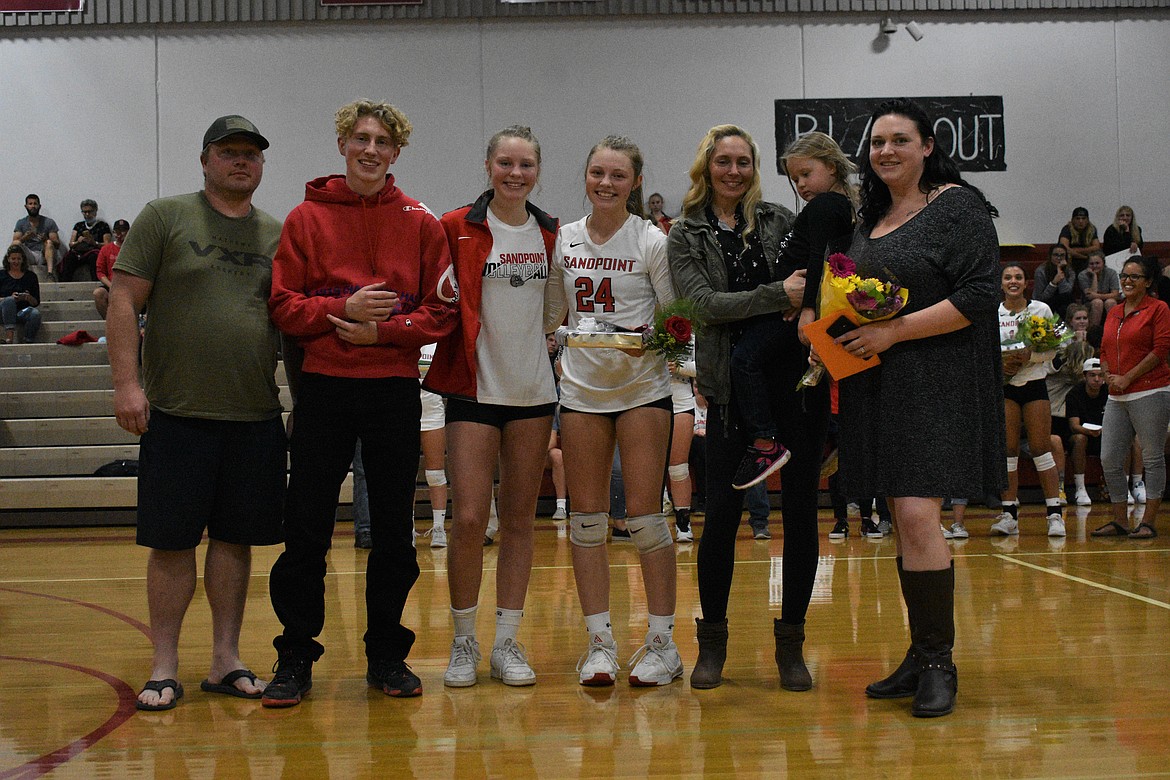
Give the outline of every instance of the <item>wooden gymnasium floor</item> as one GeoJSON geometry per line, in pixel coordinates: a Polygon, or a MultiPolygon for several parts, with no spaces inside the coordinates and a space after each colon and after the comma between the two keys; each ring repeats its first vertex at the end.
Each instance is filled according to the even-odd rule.
{"type": "MultiPolygon", "coordinates": [[[[364,553],[353,549],[349,524],[339,525],[329,567],[326,654],[316,666],[313,694],[297,709],[265,710],[256,702],[203,694],[209,618],[201,587],[186,621],[182,649],[185,700],[171,713],[135,713],[133,696],[149,672],[143,551],[134,546],[132,528],[0,531],[0,778],[67,777],[141,778],[590,777],[1149,777],[1170,776],[1170,534],[1149,542],[1086,539],[1086,529],[1103,522],[1103,507],[1068,513],[1069,538],[1063,544],[1046,538],[1039,507],[1025,507],[1020,538],[988,538],[989,511],[971,510],[972,539],[956,544],[959,701],[954,715],[938,720],[913,720],[906,701],[868,701],[862,688],[898,661],[908,643],[890,539],[828,542],[829,518],[822,514],[822,564],[809,620],[806,653],[816,684],[810,693],[780,691],[772,656],[771,618],[779,613],[781,540],[754,542],[741,532],[731,615],[731,645],[722,688],[693,692],[684,681],[659,689],[581,689],[574,670],[584,639],[566,539],[546,518],[538,519],[536,558],[522,638],[540,678],[535,687],[510,689],[488,679],[486,657],[477,687],[450,691],[441,684],[450,638],[444,551],[418,550],[423,573],[408,608],[406,622],[420,634],[410,661],[426,687],[422,698],[395,701],[365,687],[361,638],[364,553]]],[[[611,549],[615,628],[624,661],[638,646],[646,621],[634,549],[611,549]]],[[[267,573],[277,549],[257,550],[242,655],[260,673],[275,660],[269,641],[278,627],[266,595],[267,573]]],[[[694,546],[679,546],[678,640],[688,672],[696,655],[692,620],[697,613],[694,546]]],[[[490,577],[481,603],[480,638],[490,647],[494,602],[490,577]]],[[[494,569],[498,546],[485,550],[486,568],[494,569]]]]}

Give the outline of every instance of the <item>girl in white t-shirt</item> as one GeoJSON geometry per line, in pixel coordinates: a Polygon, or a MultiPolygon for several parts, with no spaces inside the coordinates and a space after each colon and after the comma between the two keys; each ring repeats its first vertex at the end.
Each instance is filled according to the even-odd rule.
{"type": "MultiPolygon", "coordinates": [[[[605,544],[608,524],[609,478],[615,443],[620,448],[629,530],[640,557],[649,613],[649,628],[644,645],[631,658],[630,684],[637,686],[665,685],[682,676],[682,663],[672,636],[676,595],[675,552],[662,501],[672,409],[669,375],[663,358],[651,353],[601,348],[568,348],[562,358],[560,421],[564,462],[573,509],[569,517],[575,577],[589,635],[589,646],[578,667],[581,685],[613,685],[618,672],[617,649],[610,624],[608,559],[605,544]]],[[[674,299],[663,233],[642,215],[642,154],[629,139],[611,136],[598,143],[588,154],[585,179],[586,195],[593,209],[588,217],[561,228],[549,282],[545,326],[552,331],[568,313],[568,327],[575,328],[584,317],[609,322],[627,331],[652,322],[656,308],[674,299]]]]}
{"type": "MultiPolygon", "coordinates": [[[[1033,352],[1030,348],[1006,349],[1003,355],[1007,466],[1009,486],[1001,495],[1002,513],[991,527],[993,534],[1018,535],[1018,458],[1021,421],[1027,433],[1030,452],[1045,496],[1049,536],[1065,537],[1059,493],[1058,467],[1052,451],[1051,436],[1051,413],[1046,381],[1055,351],[1033,352]]],[[[1026,279],[1023,267],[1012,264],[1002,268],[1001,287],[1004,299],[999,308],[1000,343],[1017,341],[1020,324],[1028,316],[1052,317],[1051,309],[1043,302],[1027,299],[1024,295],[1026,279]]]]}
{"type": "Polygon", "coordinates": [[[450,246],[459,288],[460,325],[438,348],[423,386],[447,397],[446,422],[448,459],[453,491],[453,525],[447,564],[455,636],[443,684],[451,688],[476,685],[480,653],[476,635],[476,618],[483,571],[483,543],[489,520],[494,478],[499,467],[498,513],[502,537],[496,574],[496,634],[490,660],[490,676],[512,686],[532,685],[537,678],[517,637],[532,565],[533,524],[557,396],[544,339],[543,312],[546,283],[558,222],[527,201],[540,176],[540,146],[528,127],[515,126],[496,133],[489,142],[485,166],[492,185],[473,205],[447,213],[441,220],[450,246]]]}

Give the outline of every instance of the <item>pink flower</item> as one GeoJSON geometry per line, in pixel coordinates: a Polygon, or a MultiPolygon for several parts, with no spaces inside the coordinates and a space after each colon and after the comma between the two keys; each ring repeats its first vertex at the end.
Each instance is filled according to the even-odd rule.
{"type": "Polygon", "coordinates": [[[843,278],[852,275],[856,272],[856,264],[850,257],[842,253],[833,253],[828,258],[828,262],[831,273],[835,276],[843,278]]]}

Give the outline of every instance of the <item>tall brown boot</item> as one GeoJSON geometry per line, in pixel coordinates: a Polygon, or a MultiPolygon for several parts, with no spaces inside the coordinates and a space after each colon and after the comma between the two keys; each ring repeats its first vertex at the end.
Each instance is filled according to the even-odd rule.
{"type": "Polygon", "coordinates": [[[812,679],[803,658],[802,649],[805,637],[803,620],[798,624],[783,623],[778,619],[774,619],[774,635],[776,643],[775,658],[780,676],[781,688],[792,691],[806,691],[812,687],[812,679]]]}
{"type": "Polygon", "coordinates": [[[720,686],[722,682],[721,672],[725,663],[728,634],[728,623],[726,619],[719,621],[711,621],[696,619],[696,634],[699,646],[699,653],[690,678],[691,687],[697,689],[711,689],[720,686]]]}
{"type": "MultiPolygon", "coordinates": [[[[918,687],[918,670],[919,664],[914,652],[913,639],[915,632],[915,613],[908,609],[909,614],[912,643],[899,667],[888,677],[870,684],[865,691],[869,698],[883,699],[902,698],[914,696],[918,687]]],[[[911,599],[906,595],[907,583],[901,557],[897,557],[896,562],[903,597],[909,605],[911,599]]]]}

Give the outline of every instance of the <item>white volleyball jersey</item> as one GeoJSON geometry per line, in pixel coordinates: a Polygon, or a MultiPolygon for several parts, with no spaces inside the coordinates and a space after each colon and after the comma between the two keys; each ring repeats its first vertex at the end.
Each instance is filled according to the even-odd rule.
{"type": "MultiPolygon", "coordinates": [[[[631,214],[622,227],[605,243],[597,246],[590,240],[584,219],[561,227],[549,280],[545,322],[547,332],[557,328],[567,311],[569,328],[575,328],[584,317],[608,322],[628,331],[653,323],[655,310],[675,298],[666,255],[666,236],[651,223],[631,214]]],[[[670,396],[669,375],[662,357],[651,352],[635,358],[617,349],[590,348],[566,348],[562,356],[561,404],[570,409],[598,413],[623,411],[670,396]]]]}
{"type": "Polygon", "coordinates": [[[479,334],[476,343],[477,400],[482,403],[510,406],[533,406],[557,402],[557,395],[542,328],[544,293],[547,280],[546,244],[536,220],[530,215],[523,226],[511,226],[501,221],[488,209],[487,222],[493,238],[493,245],[483,271],[479,334]]]}
{"type": "MultiPolygon", "coordinates": [[[[1016,313],[1010,312],[1002,302],[998,307],[1001,343],[1018,340],[1018,328],[1025,317],[1036,315],[1048,318],[1053,316],[1050,307],[1041,301],[1031,300],[1023,311],[1016,313]]],[[[1007,378],[1007,383],[1014,386],[1022,386],[1028,382],[1045,378],[1050,372],[1055,351],[1041,352],[1033,351],[1031,361],[1023,366],[1013,377],[1007,378]]]]}

